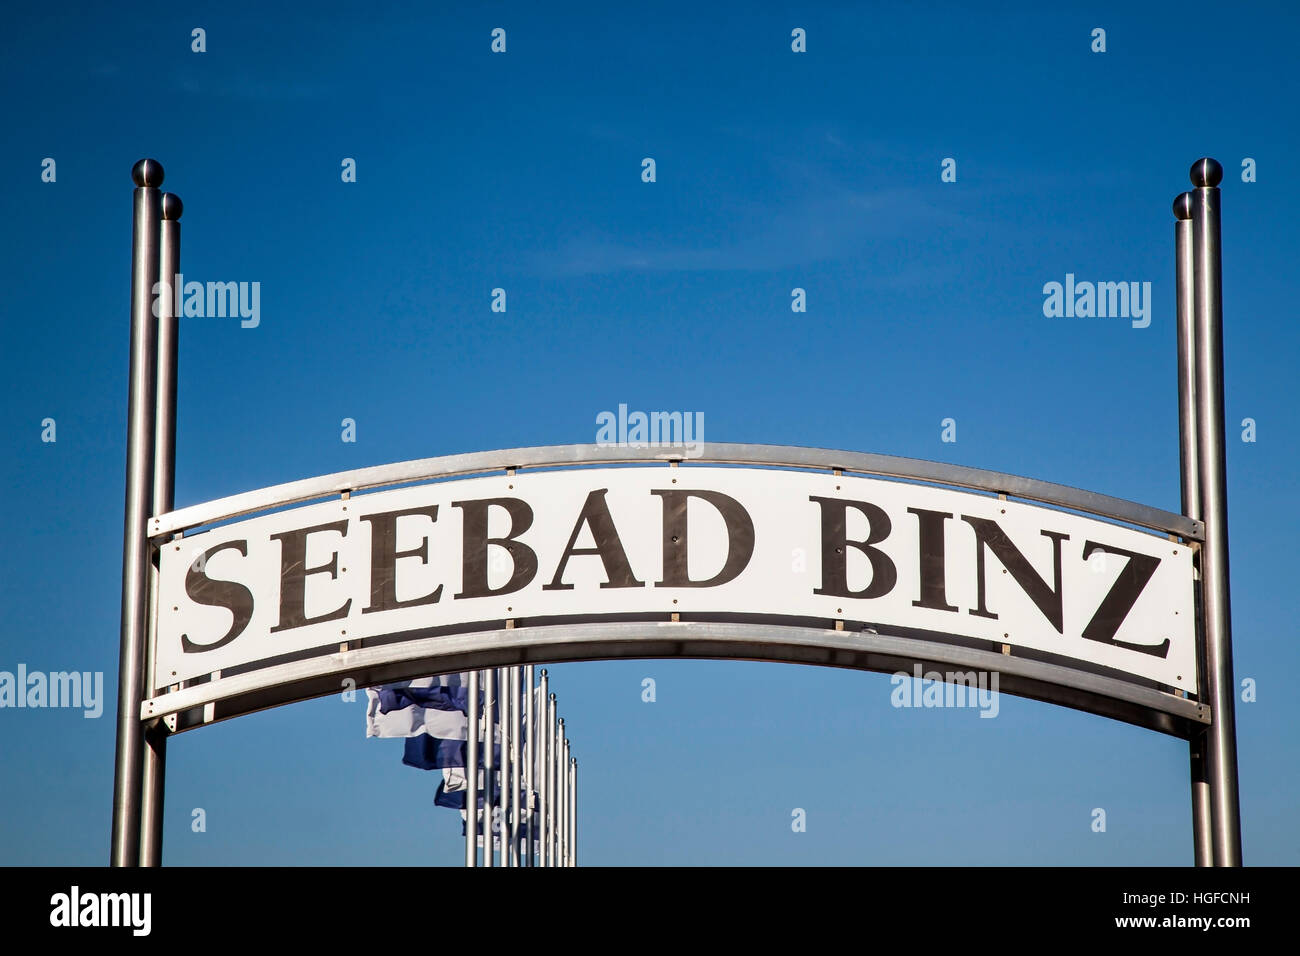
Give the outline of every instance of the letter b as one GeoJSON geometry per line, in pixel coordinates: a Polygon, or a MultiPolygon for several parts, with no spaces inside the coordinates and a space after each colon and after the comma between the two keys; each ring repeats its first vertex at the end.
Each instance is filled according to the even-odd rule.
{"type": "Polygon", "coordinates": [[[815,594],[838,597],[877,598],[890,593],[897,580],[897,569],[890,557],[874,546],[885,539],[891,531],[891,523],[887,515],[881,508],[868,502],[810,496],[809,500],[817,502],[821,505],[821,533],[822,587],[813,590],[815,594]],[[858,549],[868,558],[871,568],[871,581],[865,588],[855,591],[849,590],[847,578],[847,551],[849,547],[858,549]],[[868,538],[863,541],[848,541],[847,536],[847,510],[851,507],[865,515],[869,522],[868,538]]]}

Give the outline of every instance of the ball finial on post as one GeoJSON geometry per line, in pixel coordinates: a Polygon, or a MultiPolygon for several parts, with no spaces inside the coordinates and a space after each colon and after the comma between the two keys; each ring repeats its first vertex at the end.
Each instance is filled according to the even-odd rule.
{"type": "Polygon", "coordinates": [[[1190,169],[1190,178],[1193,185],[1199,188],[1216,187],[1222,182],[1223,173],[1222,166],[1215,160],[1207,156],[1196,161],[1190,169]]]}
{"type": "Polygon", "coordinates": [[[1192,217],[1192,202],[1193,194],[1189,191],[1181,194],[1173,201],[1173,212],[1176,219],[1180,220],[1190,220],[1192,217]]]}
{"type": "Polygon", "coordinates": [[[139,160],[132,168],[132,178],[137,187],[160,187],[165,176],[162,164],[154,159],[146,158],[139,160]]]}
{"type": "Polygon", "coordinates": [[[183,204],[179,196],[173,193],[168,192],[163,194],[161,198],[161,214],[163,220],[176,221],[180,219],[183,213],[183,204]]]}

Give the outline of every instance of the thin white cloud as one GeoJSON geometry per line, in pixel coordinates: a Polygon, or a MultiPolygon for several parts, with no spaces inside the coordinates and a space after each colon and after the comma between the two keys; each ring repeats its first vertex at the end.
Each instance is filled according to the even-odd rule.
{"type": "MultiPolygon", "coordinates": [[[[758,230],[712,245],[656,244],[589,232],[549,250],[537,250],[530,259],[531,272],[551,277],[636,271],[715,271],[779,269],[858,256],[870,242],[930,235],[957,228],[965,220],[958,211],[937,206],[917,190],[898,189],[873,193],[840,192],[830,196],[801,200],[782,200],[767,207],[758,230]]],[[[753,222],[752,212],[744,218],[753,222]]]]}

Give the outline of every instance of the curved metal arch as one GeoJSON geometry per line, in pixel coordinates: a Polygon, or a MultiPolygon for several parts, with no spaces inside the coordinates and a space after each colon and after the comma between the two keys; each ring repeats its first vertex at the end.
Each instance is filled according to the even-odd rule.
{"type": "Polygon", "coordinates": [[[913,666],[997,672],[1000,692],[1065,706],[1185,738],[1211,721],[1206,704],[1139,684],[1052,663],[954,644],[902,636],[789,625],[719,622],[605,621],[516,627],[482,631],[427,635],[285,662],[184,687],[142,702],[141,720],[169,717],[169,728],[178,731],[280,705],[337,693],[345,686],[365,687],[421,676],[519,664],[657,658],[735,659],[841,667],[883,673],[910,672],[913,666]]]}
{"type": "Polygon", "coordinates": [[[699,454],[688,457],[683,446],[637,448],[580,444],[530,447],[436,457],[356,469],[266,487],[178,509],[149,519],[149,535],[154,538],[176,534],[238,517],[322,498],[383,487],[514,469],[606,464],[665,463],[736,464],[841,471],[845,473],[902,479],[994,493],[1108,518],[1193,541],[1203,541],[1203,525],[1201,521],[1141,504],[1064,485],[958,465],[882,455],[804,447],[732,443],[700,443],[699,454]]]}

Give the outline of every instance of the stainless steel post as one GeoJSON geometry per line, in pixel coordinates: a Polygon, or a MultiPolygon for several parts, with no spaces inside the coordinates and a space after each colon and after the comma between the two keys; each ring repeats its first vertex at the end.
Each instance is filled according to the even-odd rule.
{"type": "Polygon", "coordinates": [[[496,705],[496,692],[495,669],[489,668],[483,671],[485,687],[484,782],[483,786],[484,798],[484,846],[483,867],[494,867],[496,827],[495,822],[495,793],[496,705]]]}
{"type": "MultiPolygon", "coordinates": [[[[180,221],[184,206],[179,197],[165,192],[161,197],[159,269],[161,282],[158,303],[156,350],[157,372],[154,423],[152,514],[157,515],[172,511],[174,504],[175,444],[178,368],[178,320],[175,307],[182,291],[175,286],[180,270],[180,221]]],[[[153,867],[161,865],[165,787],[165,766],[168,728],[162,720],[155,720],[144,732],[141,798],[140,865],[153,867]]],[[[151,600],[148,635],[145,648],[144,693],[150,697],[154,691],[154,649],[157,619],[156,600],[151,600]]],[[[155,550],[150,557],[150,594],[157,594],[157,554],[155,550]]]]}
{"type": "Polygon", "coordinates": [[[500,866],[510,866],[510,815],[513,811],[510,801],[510,667],[497,667],[497,707],[499,711],[497,718],[500,724],[500,866]]]}
{"type": "Polygon", "coordinates": [[[517,867],[521,866],[520,853],[520,837],[522,819],[520,799],[520,789],[521,751],[520,743],[521,723],[520,716],[521,670],[520,666],[511,666],[509,671],[511,719],[510,770],[509,796],[511,811],[509,823],[510,831],[510,866],[517,867]]]}
{"type": "MultiPolygon", "coordinates": [[[[1182,510],[1185,515],[1200,520],[1202,516],[1196,435],[1195,328],[1194,317],[1195,298],[1192,211],[1192,194],[1186,191],[1174,200],[1176,263],[1176,328],[1181,486],[1182,510]]],[[[1212,866],[1212,846],[1209,787],[1205,757],[1205,732],[1193,732],[1189,740],[1190,781],[1195,865],[1212,866]]],[[[1203,634],[1198,624],[1197,635],[1198,699],[1205,701],[1205,660],[1203,634]]],[[[1198,623],[1201,617],[1199,593],[1196,598],[1198,623]]]]}
{"type": "Polygon", "coordinates": [[[478,825],[479,757],[480,719],[479,700],[479,672],[475,670],[468,673],[468,711],[466,775],[466,867],[476,867],[478,859],[477,847],[478,825]]]}
{"type": "Polygon", "coordinates": [[[540,693],[536,725],[538,745],[537,783],[539,804],[538,821],[538,830],[537,865],[544,867],[550,864],[547,851],[549,837],[549,829],[548,816],[550,803],[547,783],[550,742],[549,725],[549,681],[547,669],[543,668],[540,675],[540,693]]]}
{"type": "Polygon", "coordinates": [[[576,867],[577,863],[577,801],[576,797],[577,791],[577,762],[575,756],[571,761],[571,799],[570,803],[571,821],[570,865],[576,867]]]}
{"type": "Polygon", "coordinates": [[[547,866],[558,866],[556,852],[558,819],[557,812],[556,773],[558,742],[556,719],[557,709],[556,695],[553,691],[548,698],[547,731],[548,736],[546,773],[547,799],[547,841],[546,852],[547,866]]]}
{"type": "Polygon", "coordinates": [[[563,772],[564,794],[563,804],[564,808],[563,845],[562,865],[566,867],[572,866],[572,787],[570,741],[566,737],[564,741],[563,754],[563,772]]]}
{"type": "Polygon", "coordinates": [[[524,762],[524,804],[526,815],[524,830],[526,840],[525,865],[529,867],[535,866],[534,831],[534,821],[536,802],[535,793],[536,723],[535,719],[536,711],[534,704],[534,665],[526,665],[524,669],[524,681],[526,688],[525,708],[526,746],[524,762]]]}
{"type": "Polygon", "coordinates": [[[140,847],[140,807],[143,754],[143,725],[139,714],[144,686],[143,670],[149,599],[148,589],[151,560],[147,528],[152,502],[154,425],[156,382],[156,325],[152,313],[153,290],[159,276],[160,190],[165,171],[157,160],[142,159],[133,166],[133,248],[132,259],[129,380],[117,722],[111,846],[111,863],[115,866],[138,866],[140,847]]]}
{"type": "Polygon", "coordinates": [[[565,799],[568,795],[568,788],[564,786],[564,779],[567,775],[564,770],[564,764],[568,759],[564,755],[568,748],[568,740],[564,740],[564,717],[558,720],[559,728],[555,732],[555,866],[564,866],[564,855],[568,842],[567,828],[568,814],[564,809],[565,799]]]}
{"type": "Polygon", "coordinates": [[[1221,165],[1208,157],[1194,163],[1191,170],[1194,251],[1197,447],[1205,528],[1201,559],[1206,655],[1206,685],[1213,721],[1206,735],[1214,863],[1217,867],[1242,865],[1235,730],[1235,690],[1232,655],[1227,512],[1225,426],[1222,333],[1220,194],[1221,165]]]}

